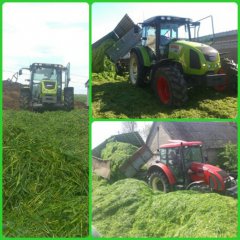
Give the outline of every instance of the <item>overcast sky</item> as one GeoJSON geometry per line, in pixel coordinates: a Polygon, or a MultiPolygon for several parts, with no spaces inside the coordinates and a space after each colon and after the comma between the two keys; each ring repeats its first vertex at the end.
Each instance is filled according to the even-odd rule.
{"type": "MultiPolygon", "coordinates": [[[[100,144],[108,138],[114,135],[116,135],[122,133],[123,123],[122,121],[96,121],[92,123],[92,149],[99,145],[100,144]]],[[[141,130],[143,129],[145,125],[150,125],[153,123],[149,121],[136,121],[137,125],[137,131],[140,131],[140,135],[141,133],[140,129],[141,130]]],[[[143,136],[142,136],[143,138],[145,137],[143,136]]]]}
{"type": "MultiPolygon", "coordinates": [[[[213,15],[215,32],[220,32],[232,30],[237,30],[237,3],[94,3],[92,13],[92,44],[106,34],[113,30],[118,23],[126,13],[129,15],[132,20],[136,23],[142,22],[147,19],[153,16],[160,15],[168,15],[191,18],[196,21],[205,17],[209,15],[213,15]]],[[[202,29],[203,30],[210,34],[212,33],[211,28],[210,22],[205,21],[203,24],[202,29]]]]}
{"type": "MultiPolygon", "coordinates": [[[[34,62],[55,63],[65,65],[69,62],[71,63],[71,80],[70,85],[75,87],[75,93],[87,93],[84,84],[89,79],[89,10],[88,4],[84,3],[5,3],[3,6],[3,80],[9,78],[22,67],[27,67],[34,62]]],[[[23,77],[26,78],[28,76],[21,76],[20,82],[23,82],[23,77]]]]}

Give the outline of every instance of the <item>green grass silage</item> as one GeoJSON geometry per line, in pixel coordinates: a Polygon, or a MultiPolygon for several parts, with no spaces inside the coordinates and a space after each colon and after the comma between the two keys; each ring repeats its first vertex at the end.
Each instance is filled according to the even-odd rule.
{"type": "Polygon", "coordinates": [[[113,39],[109,39],[105,41],[102,44],[96,48],[93,48],[92,51],[92,72],[95,73],[99,73],[104,71],[105,70],[105,62],[104,64],[105,54],[106,50],[112,46],[115,42],[113,39]]]}
{"type": "Polygon", "coordinates": [[[24,111],[4,111],[3,118],[3,214],[4,236],[11,237],[80,237],[88,235],[88,114],[86,110],[77,110],[69,112],[57,111],[52,112],[36,113],[24,111]]]}
{"type": "Polygon", "coordinates": [[[100,180],[99,177],[93,177],[93,224],[103,237],[185,237],[236,237],[237,233],[237,200],[232,198],[213,193],[200,193],[192,191],[179,191],[166,194],[159,192],[153,192],[145,182],[133,179],[126,179],[118,181],[111,185],[104,180],[100,180]]]}
{"type": "Polygon", "coordinates": [[[111,141],[107,143],[105,148],[102,150],[101,154],[101,158],[104,160],[110,160],[111,162],[110,166],[111,168],[111,173],[110,178],[112,182],[125,177],[123,175],[119,170],[119,168],[135,153],[138,149],[137,147],[131,144],[121,142],[117,142],[111,141]]]}

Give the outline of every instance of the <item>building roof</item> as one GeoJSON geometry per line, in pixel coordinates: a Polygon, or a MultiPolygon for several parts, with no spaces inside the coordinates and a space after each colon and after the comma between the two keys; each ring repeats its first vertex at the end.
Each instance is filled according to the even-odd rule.
{"type": "Polygon", "coordinates": [[[149,147],[152,142],[158,131],[157,128],[161,125],[162,127],[167,133],[171,139],[181,139],[187,141],[202,141],[205,147],[210,148],[219,148],[224,147],[225,144],[229,142],[236,144],[237,142],[237,128],[236,123],[230,122],[155,122],[152,126],[148,137],[146,142],[149,147]]]}

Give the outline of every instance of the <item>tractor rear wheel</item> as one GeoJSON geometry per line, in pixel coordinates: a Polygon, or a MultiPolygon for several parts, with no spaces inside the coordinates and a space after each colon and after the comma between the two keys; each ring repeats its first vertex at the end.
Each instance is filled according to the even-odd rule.
{"type": "Polygon", "coordinates": [[[156,95],[162,104],[170,106],[177,106],[177,107],[182,105],[186,102],[188,98],[187,93],[187,85],[185,80],[183,76],[180,71],[176,68],[172,67],[160,67],[162,68],[158,68],[154,74],[152,85],[156,95]]]}
{"type": "Polygon", "coordinates": [[[25,88],[21,89],[20,90],[20,97],[19,102],[20,108],[24,110],[28,110],[30,107],[30,98],[31,100],[30,94],[30,90],[28,89],[23,89],[25,88]]]}
{"type": "Polygon", "coordinates": [[[136,52],[132,52],[130,56],[130,57],[129,76],[131,84],[135,86],[137,86],[142,87],[146,85],[146,71],[145,67],[141,63],[138,55],[136,52]]]}
{"type": "Polygon", "coordinates": [[[153,190],[155,190],[162,191],[166,193],[170,191],[170,185],[168,180],[164,174],[163,172],[157,171],[158,172],[154,172],[150,175],[149,180],[149,184],[153,190]]]}
{"type": "Polygon", "coordinates": [[[221,61],[221,69],[220,67],[219,73],[225,73],[226,75],[225,79],[225,83],[214,87],[215,90],[221,92],[227,90],[227,89],[232,90],[236,92],[237,90],[238,69],[237,65],[234,61],[227,58],[222,58],[221,61]]]}
{"type": "Polygon", "coordinates": [[[65,110],[70,111],[74,109],[74,88],[72,87],[68,87],[64,89],[64,104],[65,110]]]}

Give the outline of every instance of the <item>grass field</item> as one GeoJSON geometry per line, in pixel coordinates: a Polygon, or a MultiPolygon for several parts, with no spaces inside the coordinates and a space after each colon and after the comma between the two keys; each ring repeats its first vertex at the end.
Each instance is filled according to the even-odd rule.
{"type": "Polygon", "coordinates": [[[161,105],[149,86],[145,88],[136,88],[130,84],[127,77],[114,77],[114,73],[104,72],[99,74],[94,73],[92,81],[92,94],[93,98],[92,109],[94,118],[235,118],[237,114],[237,98],[236,94],[222,93],[217,92],[211,89],[199,88],[191,89],[188,94],[189,98],[188,102],[182,108],[171,108],[161,105]]]}
{"type": "Polygon", "coordinates": [[[17,111],[7,110],[3,112],[3,227],[4,237],[83,237],[88,235],[88,111],[84,109],[69,112],[57,111],[38,113],[23,111],[17,111]]]}

